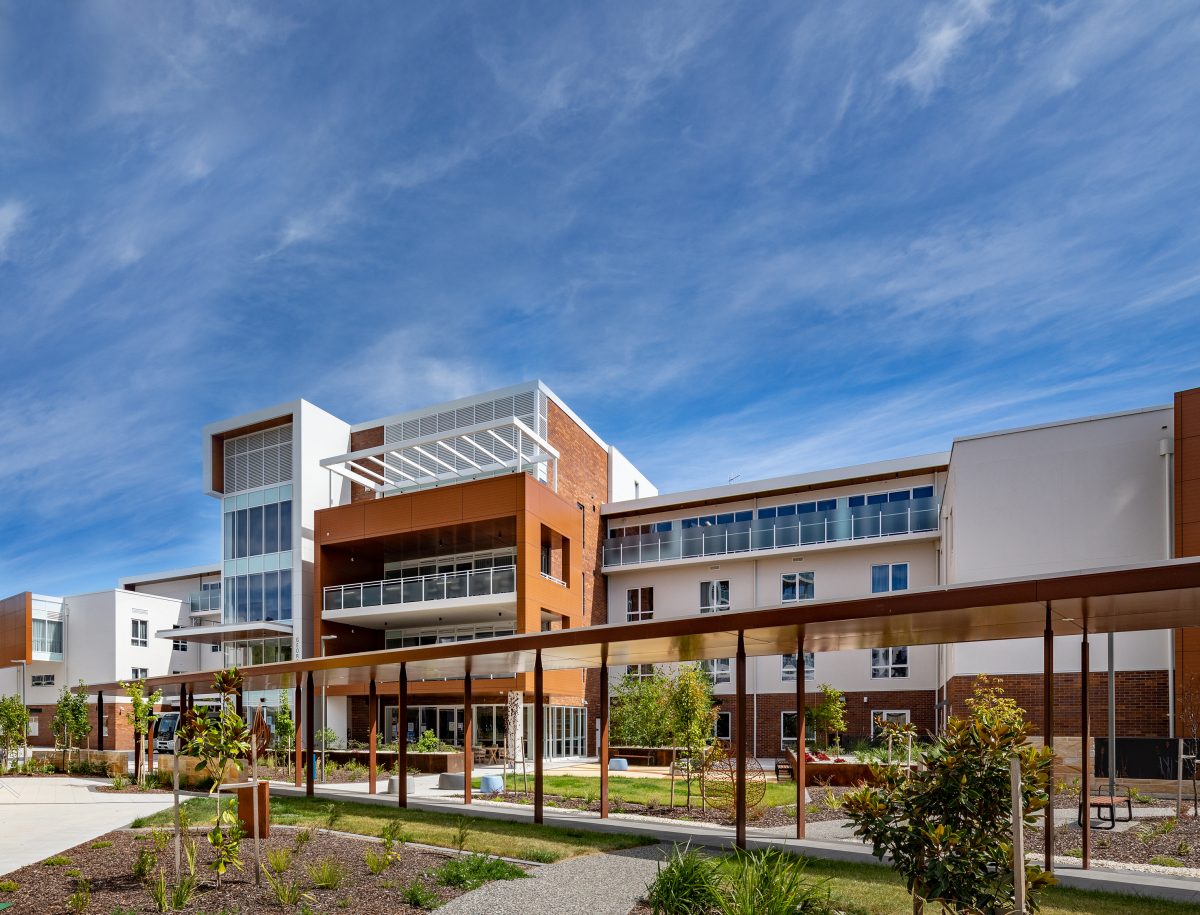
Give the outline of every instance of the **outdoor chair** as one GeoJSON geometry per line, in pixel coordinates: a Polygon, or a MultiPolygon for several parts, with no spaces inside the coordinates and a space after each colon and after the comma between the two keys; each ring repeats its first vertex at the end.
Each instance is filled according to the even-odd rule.
{"type": "Polygon", "coordinates": [[[785,758],[776,758],[774,766],[776,781],[795,780],[795,775],[794,768],[789,760],[785,758]]]}
{"type": "MultiPolygon", "coordinates": [[[[1086,805],[1090,817],[1090,810],[1095,810],[1100,824],[1096,828],[1111,830],[1115,828],[1116,822],[1128,822],[1132,820],[1132,789],[1126,788],[1124,797],[1105,794],[1092,795],[1086,805]],[[1123,805],[1125,809],[1125,815],[1118,819],[1117,808],[1123,805]],[[1103,814],[1105,810],[1109,811],[1107,817],[1103,814]]],[[[1082,826],[1082,821],[1085,814],[1085,803],[1081,800],[1078,807],[1077,824],[1082,826]]]]}

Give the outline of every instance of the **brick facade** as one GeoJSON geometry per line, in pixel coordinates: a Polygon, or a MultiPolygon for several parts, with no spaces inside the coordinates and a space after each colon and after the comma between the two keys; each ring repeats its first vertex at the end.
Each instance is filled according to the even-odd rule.
{"type": "MultiPolygon", "coordinates": [[[[129,707],[125,705],[118,705],[110,701],[105,704],[105,714],[108,726],[105,741],[105,750],[133,750],[133,728],[129,707]]],[[[30,706],[31,731],[36,723],[37,733],[29,738],[29,746],[42,748],[55,746],[55,737],[53,729],[53,721],[56,711],[56,705],[30,706]]],[[[94,705],[89,705],[89,719],[92,725],[92,730],[84,741],[83,748],[98,749],[98,734],[96,730],[96,710],[94,705]]]]}
{"type": "MultiPolygon", "coordinates": [[[[1118,735],[1128,737],[1166,737],[1169,732],[1169,695],[1168,672],[1164,670],[1116,671],[1116,688],[1118,735]]],[[[1054,720],[1054,735],[1079,737],[1081,712],[1080,673],[1060,673],[1055,675],[1054,720]]],[[[1044,733],[1043,698],[1043,680],[1041,674],[1000,675],[1005,694],[1020,704],[1037,734],[1044,733]]],[[[1091,672],[1089,678],[1089,706],[1090,728],[1093,736],[1107,736],[1107,672],[1091,672]]],[[[966,710],[965,700],[971,695],[975,680],[974,676],[957,676],[948,681],[949,713],[961,716],[966,710]]]]}
{"type": "MultiPolygon", "coordinates": [[[[369,448],[381,446],[384,444],[384,426],[380,426],[351,433],[350,438],[350,451],[353,452],[369,448]]],[[[350,486],[352,502],[369,501],[376,497],[374,491],[368,487],[357,484],[351,482],[350,486]]]]}

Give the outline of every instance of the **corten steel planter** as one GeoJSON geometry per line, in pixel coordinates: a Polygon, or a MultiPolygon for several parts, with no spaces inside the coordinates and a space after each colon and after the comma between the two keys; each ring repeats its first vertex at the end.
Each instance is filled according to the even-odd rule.
{"type": "Polygon", "coordinates": [[[830,786],[835,787],[854,787],[862,784],[875,785],[879,782],[872,774],[870,766],[864,763],[845,763],[810,761],[805,764],[805,786],[810,787],[830,786]]]}
{"type": "Polygon", "coordinates": [[[628,760],[630,766],[650,766],[665,767],[671,765],[673,756],[677,759],[681,757],[683,751],[666,747],[648,747],[614,746],[609,749],[610,758],[618,757],[628,760]]]}
{"type": "Polygon", "coordinates": [[[425,753],[409,752],[407,756],[407,764],[409,768],[424,773],[432,774],[451,773],[464,773],[464,756],[463,752],[451,753],[425,753]]]}

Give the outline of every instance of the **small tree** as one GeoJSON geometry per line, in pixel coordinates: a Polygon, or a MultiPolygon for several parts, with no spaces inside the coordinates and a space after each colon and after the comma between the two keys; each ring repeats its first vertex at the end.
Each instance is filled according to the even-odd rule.
{"type": "Polygon", "coordinates": [[[1011,802],[1010,759],[1018,758],[1022,775],[1020,816],[1027,825],[1034,825],[1036,813],[1048,806],[1047,786],[1052,775],[1052,751],[1025,744],[1030,728],[1022,721],[1011,721],[1011,707],[993,701],[997,694],[980,693],[968,719],[950,718],[945,733],[921,753],[925,765],[914,771],[898,766],[872,767],[879,787],[864,787],[845,796],[845,809],[857,835],[870,841],[876,857],[891,856],[891,866],[902,875],[913,898],[913,911],[919,915],[926,901],[938,901],[946,911],[957,913],[1010,912],[1014,904],[1015,892],[1012,876],[1014,863],[1021,864],[1028,889],[1027,904],[1029,911],[1037,910],[1036,892],[1053,881],[1037,867],[1014,861],[1008,834],[1014,813],[1011,802]]]}
{"type": "Polygon", "coordinates": [[[154,708],[162,698],[161,688],[149,696],[145,696],[145,679],[119,683],[130,700],[132,725],[135,740],[134,781],[138,781],[142,768],[143,760],[147,751],[147,743],[152,723],[155,717],[154,708]]]}
{"type": "Polygon", "coordinates": [[[29,711],[18,695],[0,697],[0,746],[3,746],[4,756],[0,772],[7,766],[14,749],[19,746],[23,747],[27,739],[29,719],[29,711]]]}
{"type": "Polygon", "coordinates": [[[63,764],[65,772],[70,770],[71,750],[82,743],[91,731],[90,717],[88,711],[87,695],[85,683],[80,679],[77,689],[73,690],[64,685],[58,700],[52,724],[57,747],[63,750],[63,764]]]}
{"type": "Polygon", "coordinates": [[[248,732],[245,720],[237,711],[232,699],[241,687],[243,677],[235,668],[218,672],[214,678],[214,689],[220,694],[220,708],[212,720],[190,709],[185,713],[180,735],[188,753],[201,759],[196,769],[206,771],[212,779],[210,793],[215,797],[217,818],[208,838],[216,853],[211,867],[216,873],[218,887],[229,866],[241,870],[242,864],[239,854],[241,831],[233,812],[222,808],[220,788],[228,763],[244,757],[249,749],[248,732]]]}
{"type": "Polygon", "coordinates": [[[287,690],[280,690],[279,695],[279,703],[274,718],[274,729],[273,740],[275,748],[286,752],[288,760],[286,765],[290,769],[296,729],[287,690]]]}
{"type": "MultiPolygon", "coordinates": [[[[704,753],[714,738],[714,730],[718,711],[715,707],[712,691],[712,678],[696,664],[687,664],[680,667],[670,682],[667,697],[668,720],[672,736],[673,762],[677,749],[682,748],[689,767],[689,776],[687,780],[687,806],[690,810],[692,780],[690,774],[697,759],[703,759],[704,753]]],[[[671,772],[670,806],[674,806],[675,768],[673,764],[671,772]]]]}
{"type": "Polygon", "coordinates": [[[618,745],[657,747],[666,745],[671,738],[669,724],[668,705],[669,679],[656,667],[650,676],[640,676],[627,674],[617,681],[613,687],[610,717],[610,726],[613,742],[618,745]]]}
{"type": "MultiPolygon", "coordinates": [[[[843,692],[828,684],[821,684],[819,688],[822,698],[820,703],[806,710],[806,725],[812,728],[813,732],[821,734],[824,746],[830,746],[830,734],[842,734],[846,729],[845,706],[845,697],[843,692]]],[[[798,752],[804,752],[804,747],[798,747],[798,752]]]]}

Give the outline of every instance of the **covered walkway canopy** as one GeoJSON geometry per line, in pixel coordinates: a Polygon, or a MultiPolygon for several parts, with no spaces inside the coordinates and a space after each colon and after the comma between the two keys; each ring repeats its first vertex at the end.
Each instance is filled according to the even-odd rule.
{"type": "MultiPolygon", "coordinates": [[[[542,705],[541,677],[544,670],[599,669],[601,694],[601,804],[604,817],[607,797],[607,688],[609,667],[737,657],[736,753],[739,773],[737,835],[744,842],[744,785],[746,717],[744,658],[807,651],[825,651],[1043,637],[1045,672],[1053,672],[1053,636],[1081,635],[1081,670],[1088,671],[1088,634],[1200,626],[1200,559],[1180,559],[1135,566],[938,587],[837,600],[820,600],[741,611],[684,615],[673,618],[306,659],[242,668],[245,690],[297,689],[297,709],[304,690],[306,745],[312,746],[314,677],[326,685],[361,684],[374,696],[377,682],[398,682],[401,710],[407,703],[407,681],[440,678],[464,680],[464,704],[470,708],[473,677],[534,672],[536,705],[542,705]]],[[[152,678],[147,688],[205,693],[212,683],[212,671],[152,678]]],[[[797,780],[797,835],[804,834],[803,757],[800,753],[797,780]]],[[[541,821],[541,752],[535,755],[535,821],[541,821]]],[[[1045,677],[1045,721],[1052,723],[1053,677],[1045,677]]],[[[118,682],[89,685],[93,693],[119,693],[118,682]]],[[[1081,734],[1087,735],[1087,690],[1081,694],[1081,734]]],[[[804,709],[804,679],[797,678],[797,708],[804,709]]],[[[372,719],[371,772],[374,783],[374,723],[372,719]]],[[[803,714],[798,714],[799,746],[803,746],[803,714]]],[[[1085,764],[1083,794],[1088,794],[1089,767],[1085,764]]],[[[542,730],[542,715],[534,713],[535,730],[542,730]]],[[[1084,829],[1084,861],[1088,854],[1088,830],[1084,829]]],[[[542,748],[541,733],[535,735],[534,747],[542,748]]],[[[407,803],[401,778],[400,804],[407,803]]],[[[467,786],[470,782],[470,756],[467,752],[467,786]]],[[[1046,742],[1052,746],[1053,736],[1047,727],[1046,742]]],[[[308,779],[312,788],[311,753],[308,779]]]]}

